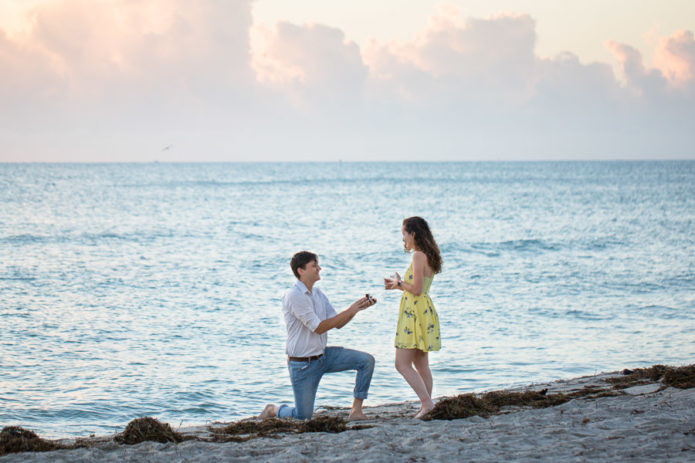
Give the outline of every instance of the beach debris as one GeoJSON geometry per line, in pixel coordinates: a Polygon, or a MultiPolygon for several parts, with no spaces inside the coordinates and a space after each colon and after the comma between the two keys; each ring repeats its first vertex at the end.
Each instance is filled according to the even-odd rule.
{"type": "Polygon", "coordinates": [[[455,397],[446,398],[437,402],[433,410],[425,416],[425,420],[437,419],[442,420],[448,420],[466,418],[473,416],[481,416],[486,417],[498,410],[498,408],[473,394],[462,394],[455,397]]]}
{"type": "Polygon", "coordinates": [[[345,419],[340,417],[318,416],[315,418],[301,423],[299,432],[305,433],[316,432],[320,432],[339,433],[348,430],[345,419]]]}
{"type": "Polygon", "coordinates": [[[42,452],[67,448],[59,444],[41,438],[32,431],[26,430],[17,426],[6,426],[0,432],[0,456],[11,453],[26,452],[42,452]]]}
{"type": "Polygon", "coordinates": [[[686,389],[695,387],[695,365],[691,365],[678,367],[673,367],[661,365],[653,365],[652,367],[646,368],[639,368],[631,370],[623,370],[623,376],[619,377],[607,378],[607,382],[611,383],[615,389],[626,389],[635,386],[656,382],[660,382],[665,386],[686,389]]]}
{"type": "Polygon", "coordinates": [[[586,387],[581,390],[566,394],[561,393],[549,394],[547,390],[518,392],[514,391],[493,391],[479,395],[469,393],[443,399],[436,403],[434,409],[425,416],[425,420],[449,420],[467,418],[473,416],[489,417],[490,415],[500,413],[503,407],[521,407],[544,408],[559,405],[577,398],[594,398],[621,395],[621,393],[612,390],[594,387],[586,387]]]}
{"type": "Polygon", "coordinates": [[[172,430],[169,424],[161,422],[151,417],[142,417],[130,421],[123,432],[114,437],[115,441],[122,444],[132,445],[147,441],[151,441],[163,443],[172,442],[180,442],[184,440],[184,436],[181,434],[172,430]]]}
{"type": "Polygon", "coordinates": [[[248,440],[257,437],[274,437],[278,434],[283,433],[306,433],[319,432],[338,433],[352,429],[362,429],[366,426],[352,427],[348,427],[345,419],[341,417],[323,416],[318,416],[310,420],[305,421],[274,418],[258,421],[242,421],[230,424],[222,429],[212,430],[215,441],[235,441],[239,442],[248,440]]]}
{"type": "Polygon", "coordinates": [[[569,393],[548,394],[546,389],[539,391],[514,392],[508,391],[493,391],[481,395],[467,394],[445,398],[436,403],[435,408],[424,418],[428,420],[435,419],[448,420],[466,418],[472,416],[488,417],[492,414],[499,413],[502,408],[511,406],[541,408],[555,406],[577,398],[595,398],[622,395],[616,389],[623,390],[633,387],[659,382],[664,386],[684,389],[695,387],[695,365],[676,367],[660,365],[655,365],[648,368],[641,368],[630,370],[626,369],[622,371],[623,376],[607,378],[607,382],[613,385],[613,389],[597,387],[586,387],[581,390],[569,393]]]}
{"type": "Polygon", "coordinates": [[[272,418],[259,421],[241,421],[232,423],[221,429],[215,430],[215,434],[234,435],[232,436],[247,435],[265,436],[282,432],[294,432],[297,426],[294,422],[277,418],[272,418]]]}
{"type": "Polygon", "coordinates": [[[675,368],[671,367],[667,367],[666,371],[662,379],[662,383],[668,386],[684,389],[695,388],[695,365],[691,365],[675,368]]]}

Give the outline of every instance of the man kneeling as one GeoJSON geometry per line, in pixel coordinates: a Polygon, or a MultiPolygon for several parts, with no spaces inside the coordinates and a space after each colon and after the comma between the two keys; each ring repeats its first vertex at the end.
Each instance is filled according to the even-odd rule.
{"type": "Polygon", "coordinates": [[[294,274],[298,279],[294,286],[287,291],[283,299],[283,313],[288,334],[286,346],[289,372],[295,399],[295,407],[284,405],[278,407],[269,403],[260,415],[259,420],[274,417],[291,417],[301,419],[308,419],[312,418],[315,398],[319,383],[324,374],[348,370],[357,370],[353,405],[349,416],[350,420],[367,419],[362,410],[363,400],[367,398],[374,367],[374,357],[368,353],[339,347],[327,347],[327,331],[334,328],[342,328],[359,312],[375,304],[376,300],[368,296],[358,299],[345,310],[338,314],[322,291],[313,285],[320,279],[320,268],[317,255],[306,251],[296,253],[292,258],[290,264],[294,274]]]}

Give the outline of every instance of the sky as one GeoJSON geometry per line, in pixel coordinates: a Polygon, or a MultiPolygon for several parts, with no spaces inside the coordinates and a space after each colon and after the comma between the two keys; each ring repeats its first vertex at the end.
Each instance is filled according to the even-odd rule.
{"type": "Polygon", "coordinates": [[[659,0],[563,1],[539,0],[433,1],[237,0],[0,0],[0,162],[379,161],[695,159],[695,3],[691,0],[659,0]]]}

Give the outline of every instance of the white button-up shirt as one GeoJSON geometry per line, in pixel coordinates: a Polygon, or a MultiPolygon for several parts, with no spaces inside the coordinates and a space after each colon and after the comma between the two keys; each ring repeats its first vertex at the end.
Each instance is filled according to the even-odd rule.
{"type": "Polygon", "coordinates": [[[323,354],[327,343],[327,333],[319,334],[314,332],[320,322],[336,315],[335,310],[323,292],[316,287],[310,292],[301,280],[297,280],[296,284],[286,292],[283,298],[283,313],[287,330],[286,352],[288,356],[299,357],[308,357],[323,354]]]}

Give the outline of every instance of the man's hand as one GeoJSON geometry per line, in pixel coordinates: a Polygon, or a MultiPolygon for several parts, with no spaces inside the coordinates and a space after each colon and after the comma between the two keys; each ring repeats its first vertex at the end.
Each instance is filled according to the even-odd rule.
{"type": "Polygon", "coordinates": [[[365,296],[355,301],[349,308],[354,308],[360,311],[365,309],[375,304],[376,304],[377,300],[368,294],[365,295],[365,296]]]}
{"type": "Polygon", "coordinates": [[[351,321],[354,316],[359,312],[375,304],[377,300],[368,294],[354,302],[345,310],[333,317],[322,321],[313,332],[320,334],[334,328],[341,328],[351,321]]]}

